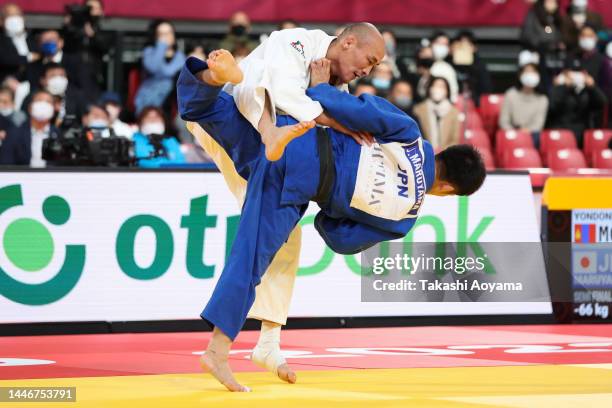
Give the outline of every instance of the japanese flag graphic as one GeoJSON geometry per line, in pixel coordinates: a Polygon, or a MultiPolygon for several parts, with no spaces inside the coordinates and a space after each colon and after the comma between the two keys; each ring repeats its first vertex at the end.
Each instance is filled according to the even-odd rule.
{"type": "Polygon", "coordinates": [[[597,273],[597,253],[593,251],[578,251],[573,253],[573,271],[576,273],[597,273]]]}

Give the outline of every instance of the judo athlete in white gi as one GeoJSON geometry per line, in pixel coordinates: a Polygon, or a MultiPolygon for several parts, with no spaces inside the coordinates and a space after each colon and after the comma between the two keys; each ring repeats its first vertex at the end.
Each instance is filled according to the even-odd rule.
{"type": "MultiPolygon", "coordinates": [[[[232,95],[240,111],[261,134],[268,160],[277,160],[281,155],[285,145],[304,130],[290,127],[276,127],[276,109],[305,122],[315,121],[319,124],[329,126],[348,134],[360,143],[372,143],[372,138],[363,131],[346,129],[324,111],[320,103],[309,98],[306,94],[310,78],[309,66],[311,62],[324,57],[330,61],[330,84],[345,90],[349,81],[369,74],[373,66],[384,57],[384,40],[376,28],[369,23],[358,23],[348,27],[340,37],[333,37],[320,30],[291,29],[275,32],[239,64],[244,77],[238,85],[229,84],[223,89],[232,95]]],[[[280,329],[286,322],[296,274],[298,269],[301,243],[301,229],[297,225],[287,241],[278,252],[257,290],[256,300],[248,316],[262,321],[261,336],[251,356],[253,362],[277,375],[284,381],[295,382],[297,377],[287,364],[280,350],[280,329]]],[[[196,123],[190,122],[187,126],[210,156],[222,173],[228,186],[242,207],[246,191],[246,180],[237,173],[231,160],[223,149],[196,123]]]]}
{"type": "Polygon", "coordinates": [[[329,114],[346,127],[370,132],[378,141],[372,146],[361,146],[346,135],[331,129],[309,129],[309,124],[284,115],[277,115],[277,124],[290,127],[298,133],[307,131],[287,146],[283,156],[277,161],[267,161],[264,145],[258,132],[239,112],[232,97],[220,88],[227,81],[238,82],[242,76],[231,54],[225,51],[212,52],[207,63],[192,57],[188,59],[180,74],[177,87],[180,114],[184,120],[196,122],[221,146],[232,160],[237,173],[248,181],[246,196],[237,233],[230,255],[213,293],[201,316],[214,326],[213,336],[201,361],[206,370],[231,391],[250,391],[235,380],[227,361],[232,342],[239,332],[255,299],[255,289],[274,256],[307,209],[309,201],[316,201],[321,209],[315,220],[315,227],[328,246],[336,252],[346,254],[358,253],[379,242],[403,237],[414,225],[426,193],[440,195],[471,194],[480,187],[486,174],[479,153],[469,146],[453,146],[435,156],[431,145],[422,139],[418,126],[412,119],[384,99],[368,95],[357,98],[330,86],[327,78],[318,85],[307,90],[307,95],[321,104],[329,114]]]}

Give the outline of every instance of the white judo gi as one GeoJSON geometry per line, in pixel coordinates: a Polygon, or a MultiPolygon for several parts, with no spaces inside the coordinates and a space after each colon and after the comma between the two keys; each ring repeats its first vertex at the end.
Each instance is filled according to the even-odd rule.
{"type": "MultiPolygon", "coordinates": [[[[308,97],[305,92],[310,82],[310,63],[319,59],[324,58],[331,43],[335,38],[320,30],[308,30],[300,28],[272,32],[271,36],[239,63],[244,75],[243,81],[235,86],[228,84],[224,90],[232,95],[241,114],[257,129],[264,109],[266,91],[270,99],[273,119],[275,122],[277,109],[301,121],[313,120],[323,112],[322,106],[308,97]]],[[[286,324],[287,317],[296,275],[298,269],[301,244],[301,229],[298,225],[292,232],[288,240],[277,253],[256,289],[256,299],[247,317],[286,324]]],[[[246,181],[236,171],[233,163],[223,148],[195,122],[188,122],[187,127],[194,135],[205,150],[211,157],[223,175],[228,186],[242,207],[246,191],[246,181]]],[[[340,88],[348,91],[348,86],[344,85],[340,88]]]]}

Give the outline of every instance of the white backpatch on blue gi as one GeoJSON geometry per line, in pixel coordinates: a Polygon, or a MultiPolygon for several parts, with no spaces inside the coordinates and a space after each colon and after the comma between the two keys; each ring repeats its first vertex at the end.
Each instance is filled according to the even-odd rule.
{"type": "Polygon", "coordinates": [[[411,143],[402,143],[394,142],[361,147],[360,157],[355,188],[350,205],[354,208],[374,216],[396,221],[417,216],[425,197],[426,187],[424,169],[424,155],[422,139],[420,138],[411,143]]]}

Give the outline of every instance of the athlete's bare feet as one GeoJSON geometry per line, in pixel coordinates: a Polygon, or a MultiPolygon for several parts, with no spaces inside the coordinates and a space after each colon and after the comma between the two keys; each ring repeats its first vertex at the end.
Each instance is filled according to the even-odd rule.
{"type": "Polygon", "coordinates": [[[265,152],[266,158],[270,161],[276,161],[280,159],[284,153],[286,146],[294,139],[302,135],[312,128],[316,125],[315,121],[306,121],[295,124],[279,127],[272,126],[261,133],[262,141],[265,146],[265,152]]]}
{"type": "Polygon", "coordinates": [[[231,347],[232,341],[219,329],[216,326],[213,331],[213,334],[206,351],[200,358],[200,364],[203,370],[212,375],[223,385],[230,391],[235,392],[250,392],[250,389],[238,383],[234,377],[228,362],[229,351],[231,347]]]}
{"type": "Polygon", "coordinates": [[[256,365],[269,371],[278,376],[282,380],[292,384],[296,383],[297,378],[295,373],[287,363],[283,356],[281,354],[278,345],[268,348],[257,345],[251,355],[251,359],[256,365]]]}
{"type": "Polygon", "coordinates": [[[227,83],[236,84],[240,83],[243,79],[243,74],[232,55],[228,50],[220,49],[211,52],[208,56],[207,63],[211,79],[219,85],[223,85],[227,83]]]}

